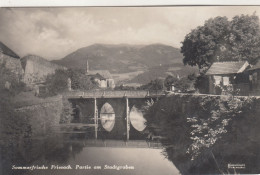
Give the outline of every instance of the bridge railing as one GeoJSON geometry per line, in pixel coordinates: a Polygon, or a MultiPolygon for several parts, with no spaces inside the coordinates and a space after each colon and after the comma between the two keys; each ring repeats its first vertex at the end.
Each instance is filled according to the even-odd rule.
{"type": "Polygon", "coordinates": [[[116,90],[117,91],[111,90],[91,90],[87,91],[70,91],[65,93],[66,96],[73,97],[93,98],[103,98],[101,97],[108,98],[120,98],[124,97],[135,98],[156,97],[165,95],[166,94],[162,91],[154,91],[136,90],[137,91],[131,90],[124,91],[116,90]]]}

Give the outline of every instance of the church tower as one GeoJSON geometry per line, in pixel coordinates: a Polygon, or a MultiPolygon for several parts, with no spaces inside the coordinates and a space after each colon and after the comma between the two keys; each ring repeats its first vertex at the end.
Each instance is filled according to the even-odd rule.
{"type": "Polygon", "coordinates": [[[86,74],[90,73],[89,72],[89,67],[88,60],[87,58],[86,67],[86,74]]]}

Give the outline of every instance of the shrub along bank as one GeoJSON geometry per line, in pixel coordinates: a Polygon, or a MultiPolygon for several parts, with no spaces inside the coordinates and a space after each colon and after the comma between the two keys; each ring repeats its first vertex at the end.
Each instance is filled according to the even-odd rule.
{"type": "Polygon", "coordinates": [[[215,173],[219,174],[230,173],[235,173],[233,168],[228,167],[228,165],[235,164],[245,166],[235,170],[236,173],[260,173],[260,137],[258,133],[260,133],[260,99],[252,97],[213,96],[174,95],[171,95],[158,101],[151,107],[146,115],[147,125],[151,130],[155,134],[163,136],[164,153],[167,158],[172,161],[182,174],[199,173],[204,173],[208,174],[215,173]]]}

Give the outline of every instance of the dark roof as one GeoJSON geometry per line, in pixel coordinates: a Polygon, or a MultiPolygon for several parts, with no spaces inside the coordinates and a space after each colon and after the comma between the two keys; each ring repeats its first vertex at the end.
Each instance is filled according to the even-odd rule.
{"type": "Polygon", "coordinates": [[[209,69],[208,70],[206,74],[206,75],[210,75],[225,74],[231,74],[240,73],[244,71],[249,65],[247,61],[239,61],[235,62],[234,61],[230,62],[217,62],[213,63],[209,69]]]}
{"type": "Polygon", "coordinates": [[[19,56],[4,44],[0,41],[0,52],[6,55],[16,58],[21,58],[19,56]]]}
{"type": "Polygon", "coordinates": [[[101,80],[105,80],[107,78],[105,78],[98,73],[94,75],[88,75],[92,77],[92,78],[96,78],[101,80]]]}
{"type": "Polygon", "coordinates": [[[106,79],[111,79],[112,77],[109,71],[107,70],[93,70],[91,71],[90,72],[89,70],[88,75],[94,75],[98,74],[105,78],[106,79]]]}
{"type": "Polygon", "coordinates": [[[260,60],[255,64],[257,65],[253,65],[252,68],[248,69],[250,70],[253,70],[260,69],[260,60]]]}

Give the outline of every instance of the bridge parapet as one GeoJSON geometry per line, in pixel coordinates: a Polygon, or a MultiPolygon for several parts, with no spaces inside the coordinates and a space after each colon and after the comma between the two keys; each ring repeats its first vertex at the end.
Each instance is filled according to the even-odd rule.
{"type": "Polygon", "coordinates": [[[165,95],[166,94],[162,91],[146,91],[142,90],[138,91],[123,91],[105,90],[91,90],[89,91],[71,91],[64,93],[64,97],[65,96],[68,98],[125,98],[123,97],[132,98],[147,98],[160,97],[165,95]]]}

